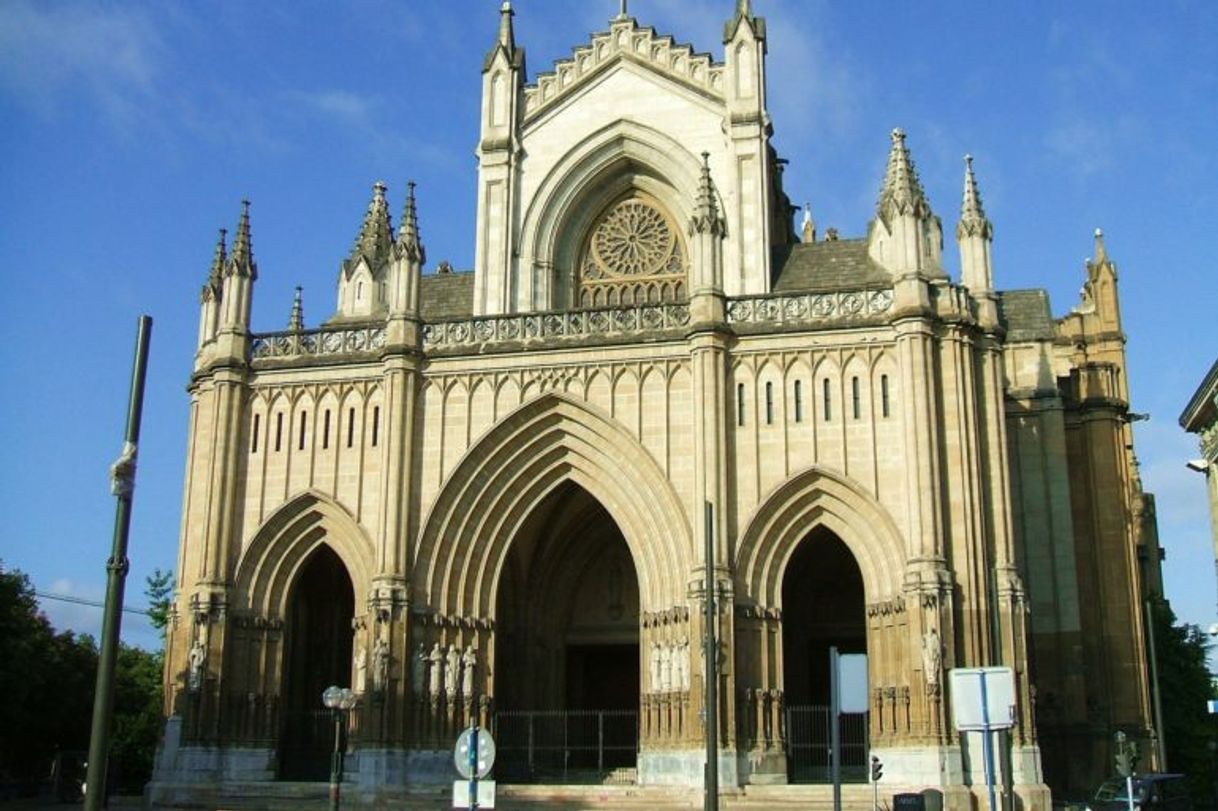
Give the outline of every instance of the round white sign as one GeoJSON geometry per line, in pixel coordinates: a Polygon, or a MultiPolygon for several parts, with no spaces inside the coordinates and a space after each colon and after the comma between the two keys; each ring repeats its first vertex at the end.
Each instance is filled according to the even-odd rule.
{"type": "MultiPolygon", "coordinates": [[[[481,779],[486,777],[490,772],[494,764],[496,752],[494,741],[489,731],[484,729],[477,729],[477,778],[481,779]]],[[[454,750],[454,763],[459,774],[465,779],[471,779],[470,749],[473,730],[467,728],[458,737],[454,750]]]]}

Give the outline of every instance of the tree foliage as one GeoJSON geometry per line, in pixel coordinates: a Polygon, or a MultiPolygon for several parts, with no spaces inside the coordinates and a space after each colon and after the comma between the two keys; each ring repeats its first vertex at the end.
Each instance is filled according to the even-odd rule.
{"type": "MultiPolygon", "coordinates": [[[[39,609],[32,584],[20,570],[6,570],[0,562],[0,697],[0,781],[29,784],[46,780],[57,752],[84,751],[88,748],[99,651],[92,636],[57,632],[39,609]]],[[[121,647],[117,661],[111,758],[121,790],[139,790],[150,775],[153,754],[160,730],[161,655],[125,645],[121,647]]]]}
{"type": "Polygon", "coordinates": [[[1206,702],[1214,697],[1212,677],[1207,664],[1209,645],[1206,635],[1194,624],[1177,624],[1175,614],[1164,600],[1153,608],[1159,681],[1168,767],[1170,771],[1188,774],[1191,793],[1196,801],[1208,807],[1217,775],[1214,765],[1214,754],[1209,747],[1215,740],[1214,720],[1207,712],[1206,702]]]}

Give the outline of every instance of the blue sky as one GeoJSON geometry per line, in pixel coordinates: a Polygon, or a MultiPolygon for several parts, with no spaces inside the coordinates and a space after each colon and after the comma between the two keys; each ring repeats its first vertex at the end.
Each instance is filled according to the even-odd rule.
{"type": "MultiPolygon", "coordinates": [[[[242,196],[252,199],[253,241],[261,275],[255,295],[255,329],[272,330],[286,325],[294,285],[304,285],[306,320],[313,325],[333,312],[338,263],[349,251],[375,180],[386,180],[396,214],[407,179],[418,180],[421,225],[432,267],[445,258],[461,269],[472,265],[479,69],[496,31],[498,0],[355,0],[349,3],[157,3],[0,1],[0,268],[9,284],[0,325],[5,394],[0,400],[0,501],[7,519],[0,533],[0,560],[29,573],[41,591],[100,599],[114,516],[105,471],[120,449],[137,314],[150,313],[154,326],[131,549],[127,604],[141,605],[144,576],[155,567],[172,568],[177,555],[188,407],[186,385],[195,344],[199,297],[219,227],[234,227],[242,196]]],[[[1168,595],[1182,619],[1205,625],[1215,621],[1215,577],[1203,478],[1183,466],[1197,451],[1175,420],[1218,353],[1218,228],[1218,5],[1210,2],[831,3],[814,0],[754,0],[770,25],[770,109],[792,199],[811,202],[819,226],[861,236],[873,211],[893,126],[903,126],[933,206],[951,235],[959,210],[963,154],[974,153],[984,202],[996,228],[995,277],[1000,288],[1047,287],[1058,316],[1076,304],[1095,227],[1102,227],[1120,272],[1134,409],[1153,414],[1135,430],[1147,488],[1157,493],[1168,595]]],[[[534,76],[616,15],[617,0],[517,0],[517,33],[534,76]]],[[[716,55],[733,0],[632,0],[630,10],[640,21],[716,55]]],[[[101,613],[81,606],[45,602],[56,625],[96,633],[101,613]]],[[[128,614],[124,636],[137,644],[156,644],[143,619],[128,614]]],[[[948,242],[948,270],[957,274],[956,246],[948,242]]]]}

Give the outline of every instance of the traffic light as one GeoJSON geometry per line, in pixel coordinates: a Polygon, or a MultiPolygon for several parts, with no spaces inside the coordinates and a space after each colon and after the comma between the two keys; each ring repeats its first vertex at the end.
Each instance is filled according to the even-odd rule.
{"type": "Polygon", "coordinates": [[[879,782],[882,777],[883,771],[883,765],[879,758],[873,755],[871,758],[871,778],[873,782],[879,782]]]}

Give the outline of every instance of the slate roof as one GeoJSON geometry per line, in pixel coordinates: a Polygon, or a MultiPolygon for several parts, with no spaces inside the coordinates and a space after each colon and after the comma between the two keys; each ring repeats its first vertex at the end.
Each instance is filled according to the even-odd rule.
{"type": "Polygon", "coordinates": [[[426,321],[466,318],[473,314],[474,272],[467,272],[433,273],[422,276],[419,290],[421,316],[426,321]]]}
{"type": "Polygon", "coordinates": [[[1052,315],[1047,291],[1043,289],[1018,290],[1003,291],[999,293],[999,317],[1006,329],[1008,342],[1051,340],[1056,336],[1056,323],[1052,315]]]}
{"type": "Polygon", "coordinates": [[[851,239],[797,244],[785,249],[773,258],[777,271],[774,292],[855,290],[876,286],[890,286],[892,281],[890,274],[868,257],[866,239],[851,239]]]}

